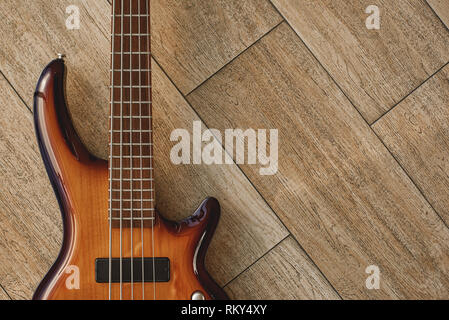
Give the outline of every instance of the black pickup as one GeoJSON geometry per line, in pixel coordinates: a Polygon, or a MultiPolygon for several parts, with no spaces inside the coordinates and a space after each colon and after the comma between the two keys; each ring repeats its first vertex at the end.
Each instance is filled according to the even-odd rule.
{"type": "MultiPolygon", "coordinates": [[[[142,269],[144,276],[144,282],[168,282],[170,279],[170,262],[168,258],[143,258],[143,269],[142,266],[142,258],[133,258],[133,280],[135,283],[142,282],[142,269]]],[[[109,258],[99,258],[95,260],[95,275],[97,283],[109,283],[109,258]]],[[[111,258],[111,283],[120,283],[120,258],[111,258]]],[[[122,283],[131,283],[131,258],[122,258],[122,283]]]]}

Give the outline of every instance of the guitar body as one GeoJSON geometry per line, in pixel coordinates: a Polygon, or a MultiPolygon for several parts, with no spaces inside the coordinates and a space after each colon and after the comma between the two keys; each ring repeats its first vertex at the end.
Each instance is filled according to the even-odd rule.
{"type": "Polygon", "coordinates": [[[35,292],[34,299],[83,300],[131,299],[140,300],[190,300],[194,292],[201,292],[205,299],[227,299],[226,294],[207,273],[204,263],[206,251],[219,220],[220,208],[217,200],[212,198],[205,200],[193,216],[181,222],[167,221],[158,214],[153,227],[148,228],[122,228],[110,228],[108,217],[108,162],[97,158],[90,154],[82,144],[72,125],[66,105],[64,87],[66,71],[63,59],[57,59],[50,63],[42,73],[35,93],[34,112],[36,131],[40,149],[48,174],[56,194],[62,214],[64,232],[62,248],[56,261],[35,292]],[[169,281],[161,282],[139,282],[118,284],[100,283],[96,280],[96,259],[110,257],[110,240],[112,257],[162,257],[170,260],[169,281]],[[118,240],[122,239],[122,251],[118,240]]]}

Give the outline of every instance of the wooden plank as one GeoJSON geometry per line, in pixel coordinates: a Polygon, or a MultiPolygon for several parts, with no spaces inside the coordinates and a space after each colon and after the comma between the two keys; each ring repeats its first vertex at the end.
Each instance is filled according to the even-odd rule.
{"type": "Polygon", "coordinates": [[[223,285],[236,276],[276,244],[288,234],[278,219],[235,164],[231,165],[173,165],[170,159],[170,150],[176,144],[169,139],[172,130],[182,128],[192,133],[193,121],[199,121],[198,117],[169,80],[162,72],[156,63],[153,63],[154,101],[154,112],[156,187],[156,196],[158,209],[169,218],[178,220],[192,213],[203,199],[208,196],[214,196],[220,201],[222,208],[222,219],[207,256],[206,263],[211,273],[218,282],[223,285]]]}
{"type": "Polygon", "coordinates": [[[40,156],[35,137],[32,116],[2,76],[0,82],[0,137],[0,175],[2,182],[0,186],[0,253],[1,260],[0,267],[0,283],[9,293],[13,299],[29,299],[40,281],[56,258],[59,251],[62,237],[62,229],[59,210],[49,182],[40,156]]]}
{"type": "Polygon", "coordinates": [[[294,239],[290,236],[272,250],[229,284],[225,288],[231,299],[242,299],[257,300],[261,299],[278,300],[317,300],[330,299],[335,300],[340,298],[327,281],[322,274],[318,272],[312,261],[307,256],[294,239]]]}
{"type": "Polygon", "coordinates": [[[373,1],[359,0],[355,1],[335,0],[314,1],[302,0],[273,0],[273,2],[325,68],[341,87],[369,123],[372,123],[418,86],[426,79],[449,61],[449,33],[424,0],[403,0],[399,1],[379,0],[373,1]],[[376,5],[380,10],[380,30],[367,30],[366,20],[369,15],[364,12],[369,5],[376,5]]]}
{"type": "Polygon", "coordinates": [[[449,2],[446,0],[427,0],[428,3],[433,9],[440,18],[445,24],[448,28],[449,26],[449,2]]]}
{"type": "Polygon", "coordinates": [[[449,280],[447,269],[449,262],[449,231],[440,219],[359,114],[286,24],[282,24],[191,94],[188,99],[209,127],[221,130],[228,128],[279,129],[279,171],[274,176],[260,176],[258,165],[241,165],[242,169],[338,292],[345,298],[448,298],[449,280]],[[381,286],[379,290],[368,290],[365,285],[367,275],[364,270],[371,265],[377,265],[381,271],[381,286]]]}
{"type": "MultiPolygon", "coordinates": [[[[13,1],[3,1],[0,5],[2,18],[0,24],[5,32],[4,42],[12,45],[2,46],[0,67],[5,73],[30,106],[31,94],[38,76],[46,61],[50,59],[53,52],[62,51],[67,54],[68,73],[68,98],[74,120],[81,137],[95,154],[104,157],[107,153],[107,137],[109,46],[109,6],[101,1],[90,2],[88,7],[84,1],[69,1],[80,7],[82,19],[80,31],[69,31],[65,29],[65,7],[70,3],[65,1],[38,2],[30,0],[19,6],[13,1]],[[33,51],[24,47],[30,43],[38,43],[40,47],[33,51]],[[44,38],[48,31],[52,35],[51,39],[44,38]],[[26,37],[26,41],[14,42],[21,37],[26,37]],[[38,61],[32,64],[28,61],[38,61]]],[[[158,171],[156,184],[158,191],[158,208],[170,218],[187,217],[206,195],[216,196],[223,204],[223,218],[207,259],[208,266],[218,282],[225,283],[234,277],[286,236],[287,232],[279,221],[236,166],[191,166],[177,167],[170,164],[168,157],[172,144],[168,138],[171,129],[183,126],[191,127],[194,114],[171,83],[157,67],[154,75],[154,101],[156,124],[162,123],[154,133],[158,142],[155,161],[158,171]]],[[[52,241],[53,249],[41,255],[41,263],[27,271],[20,267],[6,279],[5,288],[14,288],[12,293],[19,298],[29,297],[37,282],[54,259],[54,250],[59,249],[58,241],[52,241]],[[36,267],[40,273],[34,273],[36,267]]],[[[17,198],[32,202],[55,197],[49,189],[40,157],[36,154],[25,170],[18,168],[19,172],[28,172],[45,178],[45,183],[39,180],[37,185],[26,180],[27,186],[18,186],[34,192],[18,194],[17,198]]],[[[10,207],[7,216],[17,215],[17,208],[26,207],[25,213],[32,210],[42,221],[38,224],[39,228],[51,229],[59,220],[59,212],[51,210],[57,206],[55,200],[50,205],[31,207],[24,204],[10,207]]],[[[20,261],[23,266],[30,267],[23,261],[35,244],[31,240],[23,239],[16,240],[17,235],[4,237],[21,248],[15,252],[24,256],[12,258],[10,263],[4,265],[5,270],[20,261]]],[[[30,148],[35,145],[31,117],[28,113],[27,142],[30,148]]],[[[20,159],[21,153],[25,159],[31,151],[21,145],[19,152],[12,148],[8,151],[12,158],[20,159]]],[[[35,237],[35,231],[23,225],[24,237],[35,237]]],[[[13,135],[15,128],[10,126],[5,129],[8,135],[13,135]]],[[[10,114],[16,122],[25,115],[10,114]]],[[[53,230],[54,237],[60,238],[59,230],[53,230]]],[[[42,251],[48,245],[42,245],[42,251]]]]}
{"type": "Polygon", "coordinates": [[[152,48],[154,56],[178,87],[185,94],[191,91],[261,37],[282,20],[278,14],[267,0],[198,0],[192,1],[156,0],[151,2],[152,17],[152,48]]]}
{"type": "Polygon", "coordinates": [[[2,30],[2,43],[7,45],[0,46],[0,69],[25,101],[28,106],[32,106],[33,93],[39,76],[44,66],[60,53],[67,53],[67,63],[70,71],[67,78],[68,96],[71,111],[74,118],[75,126],[90,149],[100,156],[106,156],[108,138],[103,134],[108,127],[107,115],[109,96],[110,12],[110,7],[106,1],[60,0],[37,1],[33,0],[23,0],[19,2],[12,0],[0,1],[0,30],[2,30]],[[80,30],[68,30],[66,26],[66,19],[70,16],[66,12],[66,8],[71,5],[76,5],[80,11],[80,30]],[[96,125],[92,126],[86,119],[96,119],[96,125]]]}
{"type": "Polygon", "coordinates": [[[449,97],[449,64],[399,105],[373,125],[373,128],[419,187],[438,213],[442,216],[445,221],[449,226],[449,97]]]}

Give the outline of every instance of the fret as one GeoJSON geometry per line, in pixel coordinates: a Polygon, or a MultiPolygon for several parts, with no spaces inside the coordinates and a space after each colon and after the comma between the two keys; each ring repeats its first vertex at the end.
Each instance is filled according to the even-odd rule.
{"type": "MultiPolygon", "coordinates": [[[[151,170],[144,171],[139,169],[140,168],[136,168],[132,170],[128,170],[126,171],[118,167],[113,169],[112,176],[112,181],[120,182],[118,181],[127,182],[142,182],[140,181],[149,182],[154,181],[151,174],[151,170]],[[119,175],[121,174],[122,176],[119,175]]],[[[123,185],[118,187],[118,189],[124,189],[123,185]]],[[[140,189],[143,186],[139,186],[140,189]]]]}
{"type": "Polygon", "coordinates": [[[110,115],[114,118],[120,118],[120,116],[151,116],[151,106],[147,104],[147,105],[136,102],[130,103],[122,103],[118,101],[121,101],[117,99],[111,105],[112,111],[114,112],[110,115]]]}
{"type": "Polygon", "coordinates": [[[128,42],[128,44],[134,40],[140,41],[147,41],[147,40],[151,35],[152,34],[144,33],[129,33],[129,29],[128,32],[124,33],[123,34],[119,31],[113,34],[111,34],[111,39],[112,37],[115,41],[119,41],[128,42]]]}
{"type": "Polygon", "coordinates": [[[111,17],[121,18],[122,17],[150,17],[150,15],[148,14],[136,14],[132,13],[134,14],[130,14],[116,15],[111,15],[111,17]]]}
{"type": "MultiPolygon", "coordinates": [[[[112,133],[118,133],[122,130],[151,130],[150,126],[151,122],[151,119],[130,119],[126,120],[126,119],[121,120],[120,118],[114,118],[113,121],[112,119],[113,123],[112,133]]],[[[119,136],[119,140],[113,142],[123,142],[119,136]]]]}
{"type": "Polygon", "coordinates": [[[117,85],[113,85],[115,86],[110,86],[111,90],[112,89],[118,88],[116,89],[124,88],[128,88],[126,89],[133,88],[131,89],[136,88],[136,89],[143,88],[151,88],[151,86],[149,85],[142,85],[138,86],[140,85],[131,86],[127,85],[123,86],[117,85]]]}
{"type": "Polygon", "coordinates": [[[151,70],[149,69],[110,69],[110,72],[124,72],[122,71],[127,72],[151,72],[151,70]]]}
{"type": "MultiPolygon", "coordinates": [[[[115,45],[115,49],[113,52],[119,54],[123,52],[151,52],[150,45],[149,47],[150,38],[149,36],[145,36],[141,34],[137,33],[133,33],[132,35],[128,33],[120,34],[122,33],[117,33],[112,36],[111,42],[112,40],[115,45]],[[122,42],[123,44],[123,49],[122,46],[122,42]]],[[[112,50],[110,54],[112,55],[112,50]]]]}
{"type": "Polygon", "coordinates": [[[149,37],[152,35],[148,33],[123,33],[125,34],[117,33],[113,34],[117,37],[117,36],[121,37],[124,36],[129,37],[133,36],[140,37],[149,37]]]}
{"type": "MultiPolygon", "coordinates": [[[[150,130],[125,130],[115,129],[109,132],[112,134],[118,134],[122,133],[127,134],[133,133],[138,134],[137,136],[139,139],[141,138],[145,138],[148,137],[144,135],[140,136],[140,134],[144,133],[151,133],[154,131],[150,130]]],[[[135,143],[139,144],[140,143],[139,141],[135,142],[135,143]]],[[[130,140],[132,139],[128,138],[126,138],[130,140]]]]}
{"type": "MultiPolygon", "coordinates": [[[[113,116],[115,117],[110,117],[110,119],[143,119],[141,120],[148,119],[152,119],[152,117],[150,116],[121,116],[123,117],[117,116],[113,116]]],[[[122,130],[118,129],[119,131],[126,132],[135,132],[139,131],[152,132],[152,130],[122,130]]]]}
{"type": "MultiPolygon", "coordinates": [[[[120,188],[127,189],[132,189],[130,188],[137,189],[154,189],[153,182],[154,181],[137,181],[133,180],[133,182],[127,181],[122,181],[122,185],[121,185],[117,182],[112,181],[112,188],[117,189],[122,189],[120,188]]],[[[124,196],[119,193],[118,194],[114,194],[112,195],[112,199],[116,199],[124,196]]],[[[152,194],[155,194],[153,193],[145,193],[144,195],[143,193],[144,198],[152,198],[152,194]]],[[[141,198],[137,198],[134,200],[138,200],[141,198]]]]}
{"type": "Polygon", "coordinates": [[[121,156],[123,157],[117,156],[109,156],[110,159],[141,159],[153,159],[153,156],[141,155],[138,155],[134,156],[121,156]]]}
{"type": "MultiPolygon", "coordinates": [[[[111,55],[111,60],[113,60],[113,64],[110,69],[120,70],[125,69],[139,69],[139,67],[143,69],[151,69],[151,54],[140,54],[121,53],[120,51],[126,52],[130,52],[129,46],[129,42],[127,45],[125,40],[124,48],[120,50],[120,42],[116,41],[119,48],[115,50],[120,52],[117,52],[113,55],[111,55]]],[[[148,76],[149,72],[144,73],[140,73],[142,80],[148,76]]],[[[139,50],[134,43],[131,51],[137,51],[139,50]]]]}
{"type": "MultiPolygon", "coordinates": [[[[146,160],[153,159],[153,156],[149,156],[137,154],[133,154],[131,157],[130,155],[116,156],[110,157],[110,159],[115,160],[121,160],[123,161],[132,159],[133,161],[146,160]]],[[[115,168],[121,169],[121,166],[117,165],[112,166],[115,168]]],[[[140,169],[137,164],[135,168],[134,166],[134,169],[140,169]]],[[[154,168],[150,168],[151,171],[154,168]]]]}
{"type": "MultiPolygon", "coordinates": [[[[112,199],[113,202],[154,202],[154,199],[112,199]]],[[[137,208],[136,208],[134,209],[139,209],[137,208]]]]}
{"type": "MultiPolygon", "coordinates": [[[[114,84],[112,85],[110,89],[124,89],[128,90],[123,94],[127,96],[122,98],[118,94],[117,99],[113,100],[119,102],[122,100],[128,99],[129,100],[136,100],[133,102],[137,102],[140,100],[139,95],[139,91],[135,89],[146,89],[142,93],[152,87],[149,84],[149,79],[143,79],[139,81],[139,77],[130,77],[130,73],[124,73],[124,80],[116,79],[114,84]],[[133,89],[133,93],[132,98],[129,89],[133,89]]],[[[148,97],[142,97],[142,100],[146,100],[148,97]]]]}
{"type": "Polygon", "coordinates": [[[121,189],[112,189],[112,192],[152,192],[155,190],[153,189],[125,189],[119,190],[121,189]]]}
{"type": "Polygon", "coordinates": [[[118,101],[113,101],[109,103],[111,104],[152,104],[152,102],[150,101],[141,101],[135,100],[137,101],[122,101],[124,102],[118,101]]]}
{"type": "MultiPolygon", "coordinates": [[[[154,217],[132,217],[134,218],[128,217],[121,217],[123,218],[117,217],[112,217],[112,220],[120,221],[121,220],[125,220],[131,221],[129,220],[138,221],[154,220],[156,218],[154,217]]],[[[110,217],[109,220],[111,219],[110,217]]]]}
{"type": "Polygon", "coordinates": [[[110,91],[110,124],[109,133],[110,137],[109,174],[110,184],[109,188],[110,196],[110,220],[113,227],[127,227],[138,226],[152,227],[155,211],[153,161],[153,147],[151,79],[151,41],[149,0],[116,1],[113,4],[112,13],[113,27],[111,31],[112,46],[110,72],[111,76],[110,91]],[[133,218],[134,215],[145,215],[145,217],[133,218]]]}
{"type": "Polygon", "coordinates": [[[113,55],[120,55],[124,54],[129,55],[151,55],[151,52],[136,52],[132,51],[134,52],[115,52],[110,54],[113,55]]]}
{"type": "Polygon", "coordinates": [[[113,146],[122,146],[129,147],[134,146],[132,147],[139,146],[152,146],[155,144],[151,143],[112,143],[113,146]]]}
{"type": "Polygon", "coordinates": [[[137,168],[133,167],[133,168],[128,167],[125,167],[121,168],[112,168],[112,170],[134,170],[138,172],[139,171],[150,170],[154,168],[152,167],[141,167],[143,168],[139,167],[137,168]]]}
{"type": "Polygon", "coordinates": [[[109,211],[115,212],[126,211],[128,212],[132,211],[141,212],[139,211],[148,212],[154,212],[155,210],[155,208],[144,208],[140,209],[136,208],[130,209],[132,208],[121,208],[123,209],[116,208],[118,209],[114,208],[113,209],[109,209],[109,211]]]}
{"type": "Polygon", "coordinates": [[[134,179],[126,178],[119,179],[115,178],[113,178],[110,180],[117,182],[147,182],[154,181],[154,179],[152,178],[132,178],[134,179]]]}
{"type": "MultiPolygon", "coordinates": [[[[151,170],[154,168],[151,166],[149,167],[132,167],[134,168],[126,167],[115,167],[110,169],[113,170],[123,170],[121,171],[127,170],[131,170],[135,173],[139,173],[140,171],[145,172],[145,170],[151,170]]],[[[138,156],[136,156],[136,159],[138,159],[138,156]]]]}

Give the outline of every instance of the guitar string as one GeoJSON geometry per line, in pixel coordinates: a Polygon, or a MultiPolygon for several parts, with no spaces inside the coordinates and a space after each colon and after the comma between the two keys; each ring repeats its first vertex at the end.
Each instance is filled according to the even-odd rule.
{"type": "MultiPolygon", "coordinates": [[[[110,148],[109,171],[110,176],[109,187],[109,249],[109,266],[108,264],[109,272],[109,300],[111,300],[112,266],[111,267],[112,261],[112,188],[113,190],[112,182],[112,178],[113,170],[112,172],[113,162],[113,135],[114,111],[113,113],[115,97],[114,90],[114,83],[115,55],[113,53],[111,64],[112,64],[111,87],[111,100],[110,139],[110,148]]],[[[115,47],[115,17],[116,1],[114,0],[112,6],[113,6],[112,39],[112,52],[114,53],[115,47]]]]}
{"type": "MultiPolygon", "coordinates": [[[[130,233],[131,247],[131,251],[130,255],[131,263],[131,300],[134,300],[134,274],[133,270],[134,266],[133,257],[133,248],[134,250],[133,241],[133,221],[134,217],[133,206],[133,146],[133,108],[133,92],[132,71],[133,67],[132,58],[132,44],[133,36],[132,21],[133,15],[132,0],[130,2],[130,21],[129,25],[130,41],[130,46],[129,51],[131,52],[130,57],[130,93],[129,105],[130,117],[130,134],[129,132],[130,140],[129,148],[130,152],[130,160],[129,158],[130,166],[130,191],[130,223],[131,223],[130,227],[131,235],[130,233]]],[[[122,20],[124,20],[124,11],[122,14],[122,20]]],[[[142,184],[142,179],[139,183],[142,184]]],[[[139,82],[139,86],[141,85],[139,82]]]]}
{"type": "MultiPolygon", "coordinates": [[[[152,191],[150,192],[152,201],[152,224],[151,232],[152,236],[152,251],[153,283],[153,288],[154,300],[156,300],[155,260],[155,246],[154,239],[155,217],[155,191],[153,169],[154,161],[154,150],[153,145],[150,145],[150,184],[152,191]]],[[[147,34],[149,35],[147,38],[147,52],[149,52],[148,62],[149,68],[147,68],[151,70],[151,36],[150,11],[149,0],[145,0],[147,9],[146,11],[147,17],[147,34]]],[[[153,142],[153,128],[152,113],[151,76],[151,71],[147,73],[148,79],[149,90],[148,92],[150,104],[149,107],[149,114],[150,116],[149,121],[150,137],[151,137],[150,141],[153,142]]]]}
{"type": "MultiPolygon", "coordinates": [[[[143,155],[142,144],[142,93],[140,88],[139,90],[139,105],[140,131],[139,129],[140,134],[140,138],[139,142],[140,146],[140,176],[141,180],[140,185],[140,191],[141,195],[140,200],[141,200],[140,204],[141,208],[141,244],[142,266],[141,264],[142,270],[142,300],[144,300],[145,294],[145,283],[144,278],[145,280],[144,265],[144,234],[143,229],[144,231],[143,225],[144,221],[143,210],[143,162],[142,153],[143,155]]],[[[139,42],[138,46],[139,54],[139,85],[141,85],[142,76],[141,74],[142,70],[140,53],[141,51],[141,40],[139,36],[139,42]]],[[[138,21],[138,25],[139,33],[141,33],[141,20],[139,16],[138,21]]],[[[138,3],[138,10],[140,16],[141,13],[141,1],[139,0],[138,3]]],[[[130,67],[131,71],[133,69],[130,67]]]]}
{"type": "Polygon", "coordinates": [[[124,299],[123,298],[123,267],[122,263],[123,261],[122,254],[122,250],[123,214],[123,100],[123,71],[124,57],[123,53],[124,41],[124,17],[123,19],[124,11],[124,0],[122,0],[121,3],[121,68],[120,66],[121,74],[121,83],[120,87],[121,93],[120,109],[121,107],[120,118],[120,300],[124,299]]]}
{"type": "MultiPolygon", "coordinates": [[[[123,298],[123,201],[123,127],[124,122],[123,109],[124,105],[123,92],[124,39],[124,0],[121,3],[121,32],[120,36],[121,54],[121,61],[120,110],[120,181],[120,266],[120,300],[124,299],[123,298]]],[[[141,194],[141,221],[142,255],[142,299],[144,299],[144,285],[145,281],[144,270],[144,231],[143,224],[144,220],[143,211],[143,177],[142,122],[142,113],[141,90],[139,90],[139,99],[140,137],[140,180],[141,186],[140,190],[141,194]]],[[[109,238],[109,301],[112,297],[112,228],[112,192],[113,188],[112,184],[113,146],[113,130],[114,118],[112,112],[111,117],[111,134],[110,161],[110,187],[109,238]]],[[[155,263],[154,259],[155,255],[154,240],[154,220],[155,222],[154,208],[152,208],[152,236],[153,266],[153,289],[154,299],[156,299],[155,270],[155,263]]],[[[152,173],[153,163],[152,159],[153,153],[153,149],[150,144],[150,177],[151,185],[150,192],[154,205],[154,200],[153,171],[152,173]]],[[[112,111],[114,107],[115,95],[114,89],[115,87],[114,77],[115,57],[113,53],[112,62],[113,69],[112,74],[111,99],[112,111]]],[[[113,20],[112,49],[115,53],[115,35],[116,2],[113,0],[113,20]]],[[[142,70],[141,61],[141,40],[139,36],[139,89],[141,86],[141,74],[142,70]]],[[[130,22],[130,51],[132,51],[132,4],[130,4],[130,22]]],[[[130,110],[132,114],[132,71],[130,77],[130,110]]],[[[145,16],[147,17],[147,28],[150,29],[149,12],[149,6],[147,1],[145,1],[146,7],[148,12],[145,16]]],[[[132,297],[133,299],[133,259],[131,256],[131,269],[132,297]]],[[[131,200],[133,196],[133,178],[131,169],[130,178],[131,184],[130,188],[131,192],[131,200]]],[[[131,139],[130,150],[130,166],[132,169],[133,152],[131,139]]],[[[130,136],[132,140],[132,115],[130,117],[130,136]]],[[[131,209],[131,229],[133,228],[133,210],[131,209]]],[[[132,230],[131,233],[131,255],[133,254],[133,249],[132,230]]],[[[151,113],[150,111],[150,134],[152,137],[151,113]]],[[[130,71],[132,68],[132,55],[130,55],[130,71]]],[[[147,40],[148,51],[150,50],[150,40],[147,40]]],[[[147,93],[151,99],[151,86],[147,93]]],[[[139,17],[139,33],[141,30],[141,22],[139,17]]],[[[147,61],[151,66],[151,56],[147,61]]],[[[148,74],[148,83],[150,83],[150,74],[148,74]]],[[[139,13],[140,11],[140,0],[139,2],[139,13]]],[[[149,106],[151,111],[151,100],[149,106]]],[[[131,208],[133,203],[131,201],[131,208]]]]}

